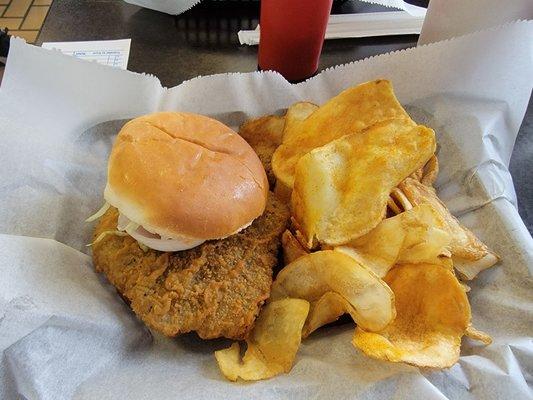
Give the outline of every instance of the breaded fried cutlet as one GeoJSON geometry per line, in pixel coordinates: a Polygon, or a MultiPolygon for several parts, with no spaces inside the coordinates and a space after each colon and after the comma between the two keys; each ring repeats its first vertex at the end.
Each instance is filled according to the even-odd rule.
{"type": "MultiPolygon", "coordinates": [[[[203,339],[223,337],[234,339],[243,339],[251,329],[262,304],[269,297],[272,278],[273,268],[277,265],[281,234],[286,228],[289,212],[287,207],[270,193],[265,212],[246,229],[225,239],[208,241],[197,247],[179,252],[162,252],[141,247],[132,237],[109,234],[93,245],[93,259],[96,270],[103,273],[116,288],[140,319],[153,329],[169,336],[194,331],[203,339]]],[[[93,240],[106,231],[116,231],[118,211],[111,207],[100,220],[95,230],[93,240]]]]}
{"type": "Polygon", "coordinates": [[[283,130],[285,123],[285,117],[270,115],[249,120],[242,124],[239,129],[239,135],[244,138],[257,154],[265,169],[269,182],[271,188],[273,188],[275,181],[275,177],[272,170],[271,162],[272,156],[277,147],[281,144],[282,140],[283,130]]]}

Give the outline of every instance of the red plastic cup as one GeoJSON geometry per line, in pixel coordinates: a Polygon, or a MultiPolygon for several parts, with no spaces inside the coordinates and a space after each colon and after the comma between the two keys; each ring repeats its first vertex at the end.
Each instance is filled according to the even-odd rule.
{"type": "Polygon", "coordinates": [[[259,58],[258,62],[260,70],[273,70],[279,72],[289,81],[297,81],[305,79],[316,73],[318,69],[318,64],[333,0],[261,0],[259,58]]]}

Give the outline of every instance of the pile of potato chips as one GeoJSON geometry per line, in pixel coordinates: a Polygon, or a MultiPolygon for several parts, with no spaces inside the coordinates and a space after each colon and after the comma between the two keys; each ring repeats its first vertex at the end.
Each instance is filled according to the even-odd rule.
{"type": "Polygon", "coordinates": [[[239,133],[252,144],[267,167],[267,173],[276,193],[291,204],[291,226],[282,237],[285,266],[275,278],[270,299],[263,308],[247,341],[246,351],[242,359],[239,343],[215,353],[220,369],[229,380],[256,380],[269,378],[291,369],[301,342],[314,331],[348,313],[356,324],[352,343],[355,348],[376,359],[407,363],[421,367],[448,368],[458,361],[461,339],[465,335],[489,344],[491,337],[471,327],[471,311],[466,293],[470,288],[462,281],[473,279],[481,271],[495,264],[499,258],[456,219],[439,199],[433,186],[438,173],[435,131],[413,121],[395,98],[390,81],[378,80],[347,89],[320,107],[306,102],[292,104],[284,117],[268,116],[246,122],[239,133]]]}

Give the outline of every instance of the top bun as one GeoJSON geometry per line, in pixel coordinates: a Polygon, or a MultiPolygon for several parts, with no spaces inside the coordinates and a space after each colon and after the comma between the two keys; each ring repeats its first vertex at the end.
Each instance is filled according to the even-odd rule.
{"type": "Polygon", "coordinates": [[[149,231],[165,238],[192,238],[206,240],[226,237],[247,226],[264,211],[268,192],[268,183],[265,171],[256,153],[236,132],[216,120],[197,114],[177,112],[161,112],[140,117],[129,121],[120,131],[113,146],[108,165],[108,180],[104,195],[107,202],[118,209],[120,213],[149,231]]]}

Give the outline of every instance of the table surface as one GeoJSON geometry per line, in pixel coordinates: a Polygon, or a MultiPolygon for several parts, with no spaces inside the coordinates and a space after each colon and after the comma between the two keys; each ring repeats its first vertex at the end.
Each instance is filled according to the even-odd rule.
{"type": "MultiPolygon", "coordinates": [[[[236,32],[241,29],[254,29],[257,23],[258,0],[207,1],[176,17],[130,5],[120,0],[55,0],[42,29],[38,44],[47,41],[97,40],[131,38],[132,42],[128,70],[149,73],[158,77],[164,86],[171,87],[196,76],[235,71],[241,72],[254,71],[257,67],[257,47],[239,45],[236,32]]],[[[533,102],[530,101],[529,107],[519,133],[511,161],[510,168],[517,194],[519,211],[529,231],[533,232],[533,133],[533,102]]],[[[325,42],[320,62],[320,69],[361,59],[374,55],[415,46],[417,35],[334,40],[325,42]]],[[[334,4],[334,13],[365,12],[388,10],[382,7],[354,1],[345,1],[334,4]]]]}

